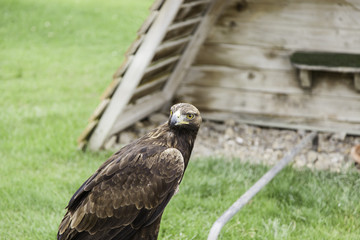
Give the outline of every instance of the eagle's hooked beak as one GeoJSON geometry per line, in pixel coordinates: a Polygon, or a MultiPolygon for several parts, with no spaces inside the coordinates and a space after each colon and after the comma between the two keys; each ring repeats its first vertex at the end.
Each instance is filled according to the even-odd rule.
{"type": "Polygon", "coordinates": [[[186,116],[181,114],[179,110],[177,111],[171,116],[170,123],[171,126],[183,125],[184,124],[189,124],[188,120],[187,122],[186,120],[186,116]]]}

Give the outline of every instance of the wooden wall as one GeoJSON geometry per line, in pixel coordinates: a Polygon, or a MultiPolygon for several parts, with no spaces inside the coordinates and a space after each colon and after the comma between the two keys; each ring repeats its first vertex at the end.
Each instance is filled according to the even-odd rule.
{"type": "Polygon", "coordinates": [[[300,87],[296,71],[289,62],[289,57],[292,52],[299,50],[360,53],[360,0],[343,1],[336,0],[262,0],[236,1],[232,0],[229,5],[208,34],[207,40],[201,48],[195,62],[190,69],[178,94],[179,100],[193,103],[209,118],[224,119],[230,116],[244,122],[270,126],[315,129],[346,132],[354,134],[360,134],[360,93],[354,89],[353,74],[315,72],[312,89],[304,89],[300,87]]]}

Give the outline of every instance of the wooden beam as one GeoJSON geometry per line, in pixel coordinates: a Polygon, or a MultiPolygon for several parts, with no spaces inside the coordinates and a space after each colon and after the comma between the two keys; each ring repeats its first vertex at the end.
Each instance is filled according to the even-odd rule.
{"type": "Polygon", "coordinates": [[[95,110],[93,114],[92,115],[89,120],[90,122],[95,120],[99,119],[99,118],[104,111],[108,105],[110,101],[110,99],[108,98],[104,98],[106,99],[103,99],[95,110]]]}
{"type": "Polygon", "coordinates": [[[237,122],[253,125],[264,126],[287,129],[306,130],[328,132],[334,132],[343,133],[360,136],[360,128],[358,123],[354,123],[333,121],[324,121],[321,119],[313,119],[294,117],[284,117],[264,116],[260,114],[242,113],[238,113],[223,111],[210,111],[202,110],[201,113],[203,119],[218,121],[225,121],[229,119],[233,119],[237,122]]]}
{"type": "Polygon", "coordinates": [[[170,48],[184,44],[190,41],[191,37],[189,36],[175,40],[165,42],[160,45],[156,50],[157,53],[169,48],[170,48]]]}
{"type": "Polygon", "coordinates": [[[146,83],[139,86],[135,91],[132,97],[132,99],[131,101],[145,95],[146,94],[148,94],[153,91],[160,88],[166,81],[169,77],[170,74],[166,74],[158,78],[152,80],[146,83]]]}
{"type": "Polygon", "coordinates": [[[299,78],[301,87],[306,88],[310,88],[312,84],[312,72],[308,70],[300,69],[299,72],[299,78]]]}
{"type": "Polygon", "coordinates": [[[273,25],[290,25],[297,30],[305,27],[324,28],[336,30],[347,29],[354,29],[359,31],[360,25],[359,10],[360,2],[353,0],[349,1],[343,5],[336,4],[336,1],[332,0],[322,2],[318,1],[294,1],[282,0],[278,1],[274,4],[273,0],[251,0],[247,1],[243,8],[239,8],[239,4],[242,1],[232,0],[231,6],[227,10],[221,18],[220,24],[225,24],[231,21],[236,23],[245,22],[253,22],[262,25],[266,24],[273,25]]]}
{"type": "Polygon", "coordinates": [[[103,93],[104,94],[102,94],[100,99],[103,100],[107,98],[110,98],[113,94],[116,88],[119,84],[120,83],[122,78],[120,77],[116,78],[113,79],[113,80],[107,88],[103,93]]]}
{"type": "Polygon", "coordinates": [[[291,64],[289,60],[290,50],[281,49],[273,48],[268,48],[259,46],[243,45],[225,44],[213,43],[215,44],[205,42],[201,47],[200,52],[196,58],[195,63],[197,65],[219,65],[237,68],[253,68],[284,70],[293,70],[293,66],[291,64]]]}
{"type": "Polygon", "coordinates": [[[97,125],[98,124],[98,120],[94,120],[94,121],[89,122],[85,129],[84,130],[78,138],[77,140],[78,142],[78,148],[80,149],[84,149],[86,142],[87,137],[91,134],[97,125]]]}
{"type": "MultiPolygon", "coordinates": [[[[329,51],[349,53],[360,53],[359,34],[359,30],[344,28],[337,32],[336,29],[315,27],[310,26],[302,28],[294,27],[294,25],[290,25],[285,22],[281,25],[266,23],[261,24],[253,22],[230,21],[226,23],[219,23],[214,25],[207,39],[207,43],[218,43],[240,45],[245,45],[260,46],[270,48],[288,49],[294,51],[299,51],[306,49],[309,51],[329,51]]],[[[256,17],[252,17],[251,19],[256,19],[256,17]]]]}
{"type": "Polygon", "coordinates": [[[293,64],[294,67],[300,69],[316,71],[324,71],[333,72],[352,73],[360,73],[360,68],[352,67],[338,67],[320,66],[314,66],[302,64],[293,64]]]}
{"type": "Polygon", "coordinates": [[[184,27],[196,24],[200,22],[203,18],[204,17],[196,17],[198,18],[194,18],[187,20],[172,24],[173,25],[169,26],[168,31],[170,31],[184,27]]]}
{"type": "Polygon", "coordinates": [[[147,97],[144,97],[144,100],[139,102],[134,105],[129,106],[128,110],[126,110],[120,114],[116,122],[109,133],[109,136],[113,135],[130,126],[136,122],[144,118],[149,115],[149,114],[158,110],[167,102],[167,100],[162,92],[157,93],[147,97]]]}
{"type": "Polygon", "coordinates": [[[150,6],[150,11],[155,11],[160,9],[165,0],[155,0],[151,7],[150,6]]]}
{"type": "Polygon", "coordinates": [[[354,86],[357,91],[360,91],[360,73],[355,73],[354,76],[354,86]]]}
{"type": "Polygon", "coordinates": [[[259,114],[276,117],[285,117],[289,116],[295,118],[320,119],[324,121],[335,121],[350,122],[359,124],[360,114],[360,105],[357,99],[343,97],[321,96],[309,93],[307,94],[288,94],[254,91],[242,89],[234,89],[226,88],[197,86],[191,85],[187,85],[181,87],[178,91],[178,98],[183,101],[192,103],[201,110],[225,111],[243,113],[250,113],[259,114]]]}
{"type": "MultiPolygon", "coordinates": [[[[283,71],[264,69],[238,68],[234,68],[212,65],[206,66],[191,66],[183,82],[183,86],[214,87],[220,89],[236,89],[256,92],[286,94],[309,94],[309,92],[299,87],[299,82],[298,75],[295,70],[289,71],[283,71]]],[[[353,75],[337,73],[328,74],[327,72],[319,72],[316,77],[316,84],[312,85],[311,93],[312,95],[333,97],[334,98],[346,98],[356,102],[360,101],[360,94],[354,90],[354,80],[353,75]]]]}
{"type": "MultiPolygon", "coordinates": [[[[124,110],[132,96],[132,95],[139,83],[145,71],[152,59],[158,46],[159,46],[166,33],[168,28],[177,14],[179,8],[183,1],[175,0],[167,0],[161,8],[157,17],[152,24],[151,28],[148,31],[132,62],[125,73],[120,84],[115,91],[109,104],[101,118],[89,141],[89,149],[93,150],[97,150],[101,148],[108,137],[115,123],[124,110]]],[[[149,104],[149,108],[153,109],[152,104],[149,104]]],[[[150,110],[144,109],[147,113],[150,110]]]]}
{"type": "Polygon", "coordinates": [[[132,55],[126,55],[124,62],[122,64],[114,74],[113,76],[114,80],[115,78],[119,78],[124,74],[128,67],[131,63],[133,60],[134,56],[132,55]]]}
{"type": "Polygon", "coordinates": [[[171,64],[177,61],[181,57],[177,55],[178,56],[174,56],[166,59],[162,61],[158,61],[158,62],[150,66],[146,69],[144,74],[146,74],[155,70],[171,64]]]}
{"type": "Polygon", "coordinates": [[[208,33],[210,28],[215,22],[220,14],[227,4],[229,0],[213,0],[196,31],[179,61],[170,78],[167,82],[163,90],[164,93],[167,99],[172,99],[176,90],[177,90],[186,73],[186,70],[190,67],[194,60],[199,50],[201,45],[204,41],[208,33]]]}
{"type": "Polygon", "coordinates": [[[181,5],[181,8],[190,8],[200,5],[206,4],[210,2],[212,0],[199,0],[197,1],[192,2],[188,3],[185,3],[181,5]]]}
{"type": "Polygon", "coordinates": [[[140,35],[145,34],[148,30],[156,18],[158,14],[158,11],[152,11],[149,16],[145,21],[138,31],[137,34],[140,35]]]}

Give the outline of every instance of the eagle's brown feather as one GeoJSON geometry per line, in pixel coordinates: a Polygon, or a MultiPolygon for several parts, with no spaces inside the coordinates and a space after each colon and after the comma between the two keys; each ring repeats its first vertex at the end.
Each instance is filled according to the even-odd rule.
{"type": "Polygon", "coordinates": [[[183,126],[176,126],[169,121],[160,126],[139,139],[125,146],[103,163],[99,168],[75,193],[67,206],[68,210],[59,226],[58,239],[142,239],[156,239],[158,233],[161,216],[167,204],[177,189],[183,177],[201,120],[198,110],[190,104],[177,104],[172,107],[172,112],[180,111],[184,114],[196,114],[196,119],[183,126]]]}

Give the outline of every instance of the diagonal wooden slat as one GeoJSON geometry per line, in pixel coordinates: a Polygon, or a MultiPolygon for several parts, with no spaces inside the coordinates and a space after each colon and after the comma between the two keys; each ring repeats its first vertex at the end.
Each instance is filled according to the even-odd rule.
{"type": "Polygon", "coordinates": [[[178,56],[174,56],[166,59],[162,61],[160,61],[150,66],[145,70],[144,74],[146,74],[150,72],[154,71],[163,67],[171,64],[177,61],[180,57],[180,56],[176,55],[178,56]]]}
{"type": "Polygon", "coordinates": [[[203,18],[202,16],[200,17],[198,17],[190,19],[180,22],[173,24],[170,26],[169,25],[168,31],[171,31],[176,29],[180,29],[180,28],[188,26],[193,25],[200,22],[203,18]]]}
{"type": "Polygon", "coordinates": [[[140,119],[142,119],[152,113],[160,109],[167,101],[167,100],[162,92],[157,92],[159,93],[154,94],[134,105],[129,106],[129,108],[123,112],[122,112],[121,116],[116,122],[109,133],[109,137],[110,136],[117,133],[122,130],[130,126],[140,119]]]}
{"type": "Polygon", "coordinates": [[[200,5],[206,4],[212,1],[210,0],[201,0],[192,2],[189,3],[185,3],[181,5],[181,8],[190,8],[200,5]]]}
{"type": "Polygon", "coordinates": [[[137,99],[141,97],[154,91],[155,90],[160,89],[162,85],[166,82],[170,75],[171,74],[166,74],[162,76],[148,82],[139,86],[135,91],[132,97],[132,100],[130,101],[133,101],[133,99],[137,99]]]}
{"type": "Polygon", "coordinates": [[[161,44],[156,50],[156,52],[160,52],[166,49],[167,49],[181,45],[186,43],[190,41],[191,37],[192,36],[186,36],[186,37],[170,41],[167,41],[161,44]]]}
{"type": "Polygon", "coordinates": [[[168,28],[177,14],[179,8],[183,1],[175,0],[167,0],[162,6],[157,17],[153,22],[151,27],[148,31],[132,62],[125,73],[120,84],[117,88],[109,104],[101,118],[98,125],[91,136],[89,142],[89,149],[93,150],[97,150],[101,148],[108,137],[115,123],[121,115],[132,96],[132,95],[139,83],[146,69],[153,57],[157,48],[160,44],[167,31],[168,28]]]}
{"type": "Polygon", "coordinates": [[[215,22],[218,17],[226,6],[229,1],[227,0],[214,0],[209,7],[197,29],[182,56],[179,61],[170,78],[167,82],[163,90],[164,93],[168,99],[171,99],[178,88],[186,73],[186,69],[190,67],[194,60],[199,50],[201,45],[204,41],[208,33],[210,28],[215,22]]]}

